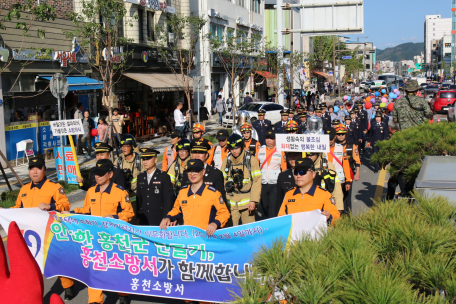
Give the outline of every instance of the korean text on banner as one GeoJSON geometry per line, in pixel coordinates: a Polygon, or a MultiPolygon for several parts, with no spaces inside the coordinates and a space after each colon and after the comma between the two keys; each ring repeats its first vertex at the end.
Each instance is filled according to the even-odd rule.
{"type": "Polygon", "coordinates": [[[276,146],[278,151],[293,152],[307,152],[326,153],[330,153],[329,136],[330,135],[324,134],[276,134],[276,146]]]}
{"type": "Polygon", "coordinates": [[[74,155],[72,151],[71,147],[63,147],[64,153],[62,157],[61,153],[61,149],[58,147],[54,147],[53,150],[55,157],[55,162],[57,170],[57,176],[58,180],[63,180],[63,163],[62,158],[64,156],[66,182],[70,184],[77,184],[76,179],[77,175],[77,171],[75,163],[74,155]]]}
{"type": "Polygon", "coordinates": [[[35,207],[26,209],[0,209],[0,223],[6,230],[13,220],[29,239],[28,245],[32,254],[46,277],[62,276],[76,279],[93,288],[124,293],[221,303],[232,300],[231,291],[240,294],[238,283],[251,268],[250,262],[254,254],[263,246],[270,246],[276,239],[283,238],[289,244],[298,239],[305,233],[317,237],[326,230],[326,219],[319,210],[289,215],[240,226],[217,230],[213,236],[208,236],[205,230],[191,226],[182,226],[170,227],[165,231],[153,226],[134,226],[120,220],[84,215],[64,215],[54,212],[44,212],[35,207]]]}
{"type": "Polygon", "coordinates": [[[50,123],[52,132],[54,136],[62,136],[73,135],[84,134],[83,125],[82,126],[82,121],[78,119],[72,119],[74,120],[70,120],[52,121],[50,123]]]}

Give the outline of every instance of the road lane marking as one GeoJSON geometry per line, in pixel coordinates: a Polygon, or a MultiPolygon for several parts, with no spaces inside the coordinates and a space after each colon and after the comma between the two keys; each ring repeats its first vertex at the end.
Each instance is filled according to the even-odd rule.
{"type": "Polygon", "coordinates": [[[386,171],[385,169],[382,169],[379,174],[377,185],[374,197],[374,201],[381,200],[383,193],[385,183],[386,171]]]}

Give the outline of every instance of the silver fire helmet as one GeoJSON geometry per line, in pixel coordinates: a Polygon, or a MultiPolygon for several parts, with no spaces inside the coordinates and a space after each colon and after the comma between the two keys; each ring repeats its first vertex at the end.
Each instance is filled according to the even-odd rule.
{"type": "Polygon", "coordinates": [[[322,119],[314,114],[308,119],[307,120],[307,129],[305,133],[308,134],[323,134],[323,123],[322,119]]]}
{"type": "Polygon", "coordinates": [[[248,111],[242,110],[243,111],[239,111],[238,116],[237,125],[240,126],[245,123],[249,123],[250,125],[250,115],[248,111]]]}

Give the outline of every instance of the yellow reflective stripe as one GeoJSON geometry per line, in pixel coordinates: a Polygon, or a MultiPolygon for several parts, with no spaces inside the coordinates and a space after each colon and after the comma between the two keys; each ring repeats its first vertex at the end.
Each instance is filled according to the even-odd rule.
{"type": "MultiPolygon", "coordinates": [[[[243,206],[249,204],[250,200],[250,198],[247,198],[237,202],[238,207],[239,206],[243,206]]],[[[236,205],[236,201],[228,200],[228,204],[232,205],[230,206],[234,206],[236,205]]]]}
{"type": "Polygon", "coordinates": [[[172,175],[168,173],[168,174],[170,177],[173,182],[175,180],[175,176],[172,175]]]}
{"type": "Polygon", "coordinates": [[[335,180],[335,182],[340,182],[340,180],[338,176],[337,176],[335,180]]]}
{"type": "Polygon", "coordinates": [[[136,196],[132,196],[134,197],[130,196],[130,202],[132,202],[136,201],[136,196]]]}
{"type": "Polygon", "coordinates": [[[133,178],[135,179],[132,179],[131,183],[136,183],[137,182],[137,178],[133,178]]]}
{"type": "Polygon", "coordinates": [[[227,176],[227,175],[223,170],[222,172],[225,179],[227,176]]]}
{"type": "Polygon", "coordinates": [[[251,173],[252,177],[254,176],[261,175],[261,171],[257,170],[258,171],[254,171],[251,173]]]}
{"type": "Polygon", "coordinates": [[[245,180],[244,178],[243,183],[247,183],[250,182],[250,178],[246,179],[245,180]]]}

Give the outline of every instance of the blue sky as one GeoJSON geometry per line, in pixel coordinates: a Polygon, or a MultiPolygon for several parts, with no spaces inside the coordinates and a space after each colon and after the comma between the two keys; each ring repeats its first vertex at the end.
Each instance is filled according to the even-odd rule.
{"type": "MultiPolygon", "coordinates": [[[[357,37],[368,36],[368,41],[373,43],[379,49],[383,49],[407,42],[424,42],[424,16],[439,14],[444,18],[451,18],[451,0],[364,0],[364,34],[358,35],[349,35],[350,39],[356,41],[357,37]]],[[[366,39],[360,37],[360,41],[364,42],[366,39]]]]}

